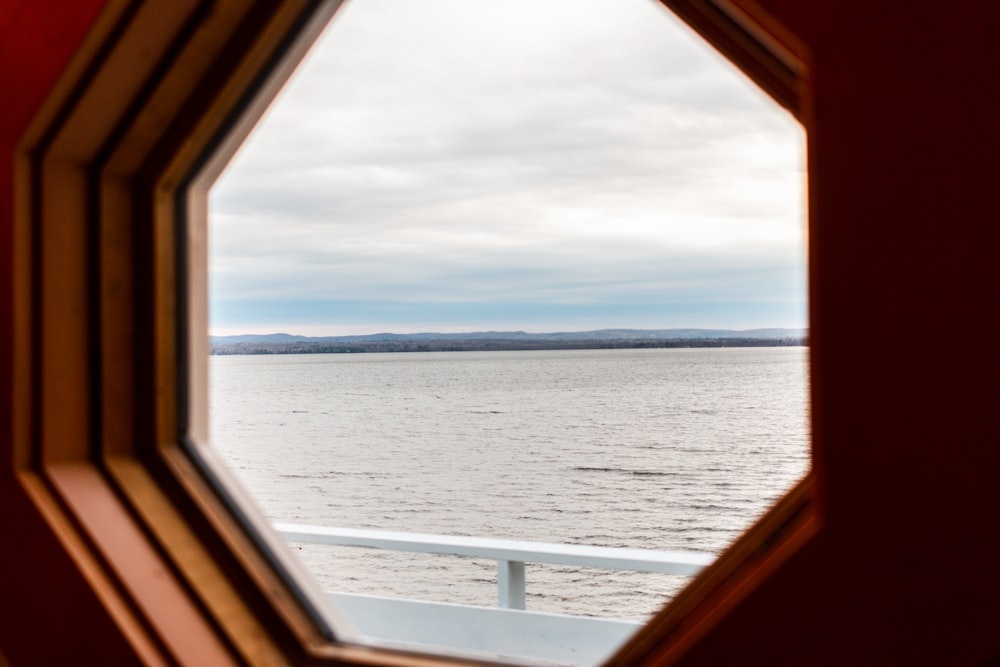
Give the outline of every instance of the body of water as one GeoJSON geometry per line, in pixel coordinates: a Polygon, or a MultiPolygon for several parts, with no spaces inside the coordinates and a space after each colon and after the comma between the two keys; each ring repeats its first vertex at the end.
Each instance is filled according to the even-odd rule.
{"type": "MultiPolygon", "coordinates": [[[[671,550],[721,551],[806,471],[808,464],[807,353],[805,348],[717,348],[312,355],[217,356],[211,358],[212,443],[270,520],[336,526],[671,550]]],[[[310,545],[291,545],[326,589],[473,604],[495,605],[495,562],[310,545]]],[[[655,611],[686,581],[679,577],[528,564],[528,609],[638,619],[655,611]]]]}

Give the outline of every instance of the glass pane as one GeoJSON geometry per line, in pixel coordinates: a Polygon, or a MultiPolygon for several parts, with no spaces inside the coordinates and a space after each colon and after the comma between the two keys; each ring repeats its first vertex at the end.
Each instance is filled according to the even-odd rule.
{"type": "Polygon", "coordinates": [[[808,465],[804,134],[796,122],[658,4],[641,0],[453,1],[356,0],[345,6],[211,193],[211,445],[364,637],[378,643],[515,660],[596,664],[801,477],[808,465]],[[642,569],[686,569],[687,574],[635,571],[620,561],[627,555],[642,569]],[[375,546],[369,549],[313,543],[323,540],[375,546]],[[643,549],[641,554],[580,547],[643,549]],[[498,603],[527,611],[493,611],[498,603]]]}

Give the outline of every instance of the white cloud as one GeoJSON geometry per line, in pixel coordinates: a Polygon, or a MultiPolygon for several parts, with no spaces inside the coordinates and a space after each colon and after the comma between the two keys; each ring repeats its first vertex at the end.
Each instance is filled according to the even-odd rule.
{"type": "MultiPolygon", "coordinates": [[[[212,192],[213,298],[253,306],[253,299],[317,300],[402,298],[433,301],[556,300],[561,303],[656,302],[657,295],[687,290],[707,303],[747,297],[795,300],[799,321],[766,324],[802,326],[804,293],[802,137],[796,123],[657,4],[640,0],[507,0],[503,2],[460,0],[351,0],[212,192]]],[[[217,307],[212,326],[232,328],[217,307]]],[[[330,321],[341,331],[349,322],[330,321]]]]}

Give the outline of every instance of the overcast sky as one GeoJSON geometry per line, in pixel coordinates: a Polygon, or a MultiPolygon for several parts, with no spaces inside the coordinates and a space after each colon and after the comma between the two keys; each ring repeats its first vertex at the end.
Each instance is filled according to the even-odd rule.
{"type": "Polygon", "coordinates": [[[654,1],[640,0],[349,0],[211,192],[211,328],[213,334],[287,332],[311,335],[379,332],[504,330],[559,331],[604,328],[712,328],[805,327],[804,135],[796,122],[654,1]]]}

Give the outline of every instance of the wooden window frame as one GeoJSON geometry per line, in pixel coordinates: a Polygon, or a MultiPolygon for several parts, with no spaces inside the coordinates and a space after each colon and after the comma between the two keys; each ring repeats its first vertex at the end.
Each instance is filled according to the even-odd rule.
{"type": "MultiPolygon", "coordinates": [[[[17,148],[15,156],[14,229],[14,404],[12,424],[16,476],[140,659],[147,663],[425,665],[470,661],[334,643],[310,609],[316,602],[290,589],[253,534],[222,499],[184,441],[188,434],[203,435],[207,423],[204,402],[188,402],[187,384],[204,387],[205,379],[188,360],[206,355],[207,290],[188,288],[206,282],[205,222],[208,189],[340,3],[314,0],[279,0],[264,3],[235,0],[109,1],[17,148]]],[[[677,657],[818,532],[819,516],[814,477],[809,474],[610,660],[611,665],[633,665],[677,657]]],[[[664,0],[668,6],[804,123],[805,51],[801,44],[763,13],[723,0],[664,0]]]]}

